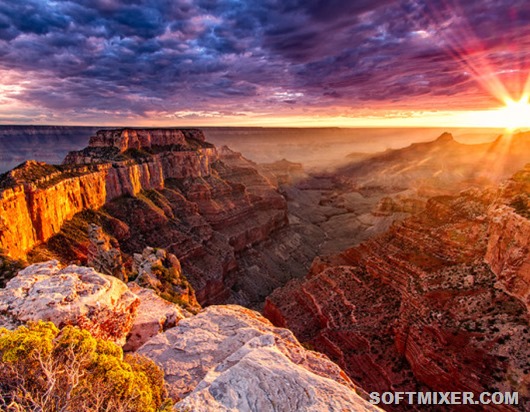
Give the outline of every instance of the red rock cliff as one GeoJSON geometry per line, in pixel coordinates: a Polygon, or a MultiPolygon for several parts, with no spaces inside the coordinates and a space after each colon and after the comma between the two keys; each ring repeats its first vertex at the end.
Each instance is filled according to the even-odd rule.
{"type": "Polygon", "coordinates": [[[287,226],[287,209],[285,200],[273,185],[255,169],[255,165],[238,154],[219,154],[198,130],[124,130],[98,132],[87,148],[69,154],[61,167],[32,162],[25,164],[2,177],[2,199],[0,203],[0,247],[12,257],[23,258],[30,252],[32,256],[58,259],[64,263],[87,262],[89,241],[86,234],[89,223],[97,224],[119,243],[125,265],[147,246],[165,249],[177,256],[201,304],[222,303],[228,300],[243,302],[262,299],[281,283],[281,279],[262,275],[262,268],[272,267],[276,259],[284,262],[287,251],[297,246],[288,231],[284,231],[278,243],[272,242],[258,253],[252,247],[266,243],[274,233],[287,226]]]}
{"type": "MultiPolygon", "coordinates": [[[[526,200],[529,193],[530,167],[526,174],[518,175],[498,191],[469,191],[456,197],[440,197],[429,200],[424,212],[395,225],[385,234],[333,257],[318,259],[305,279],[295,280],[274,292],[266,301],[264,312],[276,325],[290,328],[300,340],[327,354],[350,374],[351,378],[368,392],[394,390],[415,391],[419,389],[445,391],[519,391],[519,410],[526,410],[530,406],[528,345],[530,334],[528,304],[529,216],[526,200]]],[[[515,410],[509,407],[490,405],[488,410],[515,410]]]]}
{"type": "Polygon", "coordinates": [[[200,131],[192,130],[186,131],[173,129],[149,130],[122,129],[98,132],[90,141],[90,146],[83,151],[72,152],[68,155],[64,166],[58,167],[32,161],[28,161],[3,176],[0,188],[0,249],[13,258],[24,258],[27,252],[36,245],[46,241],[60,230],[63,223],[84,209],[98,209],[108,202],[123,195],[137,195],[141,190],[162,189],[166,179],[174,178],[178,179],[209,176],[211,172],[211,162],[218,158],[216,150],[211,145],[203,144],[204,137],[200,131]],[[116,156],[116,152],[97,152],[103,148],[118,148],[120,153],[132,149],[150,149],[156,146],[166,147],[178,144],[178,150],[165,150],[158,153],[148,153],[139,158],[116,156]]]}

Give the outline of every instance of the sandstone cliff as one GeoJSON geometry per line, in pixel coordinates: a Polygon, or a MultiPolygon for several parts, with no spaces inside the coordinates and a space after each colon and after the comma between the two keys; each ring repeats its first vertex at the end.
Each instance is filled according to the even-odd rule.
{"type": "Polygon", "coordinates": [[[120,129],[100,131],[92,137],[87,148],[69,154],[62,166],[52,166],[36,162],[28,162],[2,176],[0,198],[0,247],[8,256],[36,261],[51,259],[84,264],[88,260],[97,265],[108,258],[112,248],[105,246],[106,252],[97,256],[86,234],[88,224],[97,224],[123,254],[123,262],[128,271],[132,271],[132,256],[148,247],[163,248],[177,257],[201,304],[218,303],[229,301],[248,304],[262,301],[266,295],[293,276],[290,267],[296,267],[296,274],[306,270],[315,252],[303,246],[302,238],[287,229],[287,202],[272,183],[256,170],[256,166],[238,154],[224,148],[219,154],[199,130],[157,129],[120,129]],[[278,271],[279,264],[290,269],[278,271]]]}
{"type": "MultiPolygon", "coordinates": [[[[530,337],[528,302],[528,267],[529,253],[527,204],[523,200],[529,196],[530,167],[526,167],[498,190],[469,190],[457,196],[445,196],[429,199],[422,213],[393,226],[384,234],[333,257],[316,259],[306,279],[294,280],[274,292],[266,301],[264,313],[274,324],[291,329],[300,340],[327,354],[343,368],[355,382],[368,391],[433,389],[443,391],[518,391],[522,400],[518,408],[525,411],[530,401],[529,361],[527,348],[530,337]]],[[[490,410],[511,410],[503,406],[490,406],[490,410]]]]}
{"type": "Polygon", "coordinates": [[[23,258],[31,248],[47,240],[59,231],[64,222],[85,209],[98,209],[110,201],[124,195],[137,195],[141,190],[162,189],[166,179],[209,176],[211,172],[210,163],[217,158],[216,150],[209,145],[201,145],[201,134],[197,131],[192,131],[189,143],[182,131],[165,131],[160,135],[153,133],[142,134],[126,129],[119,131],[100,131],[91,141],[91,145],[85,151],[73,152],[68,155],[64,166],[59,167],[33,161],[29,161],[1,177],[0,188],[0,246],[9,257],[23,258]],[[138,158],[123,153],[130,149],[148,149],[155,146],[169,149],[157,154],[148,153],[138,158]],[[171,145],[178,146],[175,150],[171,145]]]}

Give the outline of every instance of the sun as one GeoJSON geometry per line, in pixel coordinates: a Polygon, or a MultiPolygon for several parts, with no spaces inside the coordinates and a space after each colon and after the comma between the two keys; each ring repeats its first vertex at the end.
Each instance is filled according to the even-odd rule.
{"type": "Polygon", "coordinates": [[[503,99],[505,105],[496,109],[463,112],[459,115],[455,116],[456,123],[470,127],[488,127],[505,129],[507,132],[512,133],[518,129],[530,129],[530,103],[528,97],[524,97],[517,101],[510,98],[503,99]]]}
{"type": "Polygon", "coordinates": [[[506,129],[511,130],[530,127],[530,104],[527,98],[523,98],[518,101],[516,101],[509,99],[505,100],[506,107],[499,109],[499,116],[501,121],[506,129]]]}

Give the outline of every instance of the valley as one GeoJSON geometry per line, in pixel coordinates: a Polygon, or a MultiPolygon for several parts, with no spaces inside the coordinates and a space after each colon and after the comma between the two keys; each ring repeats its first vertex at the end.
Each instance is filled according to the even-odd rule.
{"type": "MultiPolygon", "coordinates": [[[[306,348],[324,353],[347,374],[349,385],[367,400],[366,392],[379,391],[518,391],[523,411],[530,399],[528,362],[530,282],[528,267],[529,170],[525,165],[530,148],[530,133],[499,137],[489,143],[463,144],[446,132],[431,140],[381,152],[345,154],[340,162],[322,163],[320,168],[285,159],[257,163],[231,147],[213,145],[199,129],[124,129],[97,130],[86,148],[69,152],[61,166],[28,160],[0,177],[0,248],[3,252],[3,285],[23,266],[56,259],[58,265],[86,265],[130,283],[131,290],[143,299],[167,298],[186,311],[164,315],[164,332],[203,308],[231,305],[240,305],[262,312],[276,327],[289,329],[306,348]],[[154,289],[154,297],[137,287],[154,289]]],[[[148,339],[163,336],[133,324],[129,313],[127,326],[140,341],[129,340],[126,347],[137,348],[148,339]]],[[[189,404],[200,405],[205,393],[189,398],[189,404]]],[[[230,309],[224,316],[246,317],[230,309]]],[[[1,306],[2,316],[15,316],[1,306]]],[[[155,304],[168,314],[163,303],[155,304]]],[[[149,315],[140,315],[150,325],[149,315]]]]}

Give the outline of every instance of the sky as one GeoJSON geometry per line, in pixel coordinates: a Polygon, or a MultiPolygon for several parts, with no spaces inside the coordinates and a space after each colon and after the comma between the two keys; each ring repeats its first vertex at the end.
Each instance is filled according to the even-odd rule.
{"type": "Polygon", "coordinates": [[[0,0],[0,124],[43,124],[156,126],[201,125],[304,126],[497,126],[510,116],[515,126],[526,113],[530,120],[528,101],[530,58],[530,3],[526,0],[403,0],[78,0],[72,1],[0,0]]]}

